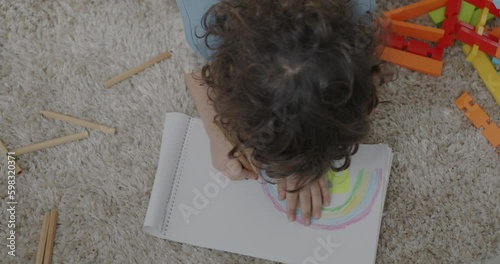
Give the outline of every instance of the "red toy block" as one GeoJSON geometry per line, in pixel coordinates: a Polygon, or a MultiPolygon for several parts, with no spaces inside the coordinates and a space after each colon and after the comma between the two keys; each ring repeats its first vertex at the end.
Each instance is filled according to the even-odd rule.
{"type": "Polygon", "coordinates": [[[434,47],[431,57],[433,59],[438,60],[442,60],[444,49],[441,47],[435,46],[437,47],[434,47]]]}
{"type": "Polygon", "coordinates": [[[432,55],[433,49],[427,44],[426,43],[414,40],[411,40],[408,42],[407,51],[412,53],[415,54],[427,57],[431,57],[432,55]]]}
{"type": "Polygon", "coordinates": [[[392,35],[388,35],[384,36],[384,39],[387,45],[391,46],[393,48],[401,50],[406,50],[406,49],[408,45],[407,41],[404,36],[402,36],[391,34],[392,35]]]}
{"type": "Polygon", "coordinates": [[[445,18],[453,17],[457,17],[460,11],[460,9],[462,1],[460,0],[448,0],[446,5],[445,14],[445,18]]]}
{"type": "Polygon", "coordinates": [[[468,27],[460,26],[460,27],[455,36],[456,39],[465,43],[471,46],[475,45],[479,46],[479,50],[484,52],[491,56],[495,57],[499,57],[500,53],[500,44],[484,36],[479,35],[468,27]]]}
{"type": "MultiPolygon", "coordinates": [[[[491,30],[486,30],[483,34],[483,36],[495,42],[499,42],[500,36],[500,28],[494,28],[491,30]]],[[[463,27],[475,32],[475,26],[464,22],[460,21],[457,26],[457,32],[460,27],[463,27]]]]}
{"type": "Polygon", "coordinates": [[[448,0],[446,5],[445,14],[445,18],[442,24],[441,28],[445,30],[444,36],[438,42],[437,47],[441,48],[445,48],[453,45],[454,40],[453,35],[457,30],[458,14],[459,14],[462,1],[460,0],[448,0]]]}
{"type": "Polygon", "coordinates": [[[383,39],[385,40],[385,44],[390,47],[396,49],[403,51],[407,51],[411,53],[431,58],[437,60],[442,60],[443,49],[435,47],[432,47],[427,43],[416,40],[407,40],[402,36],[394,34],[389,35],[384,35],[383,39]]]}

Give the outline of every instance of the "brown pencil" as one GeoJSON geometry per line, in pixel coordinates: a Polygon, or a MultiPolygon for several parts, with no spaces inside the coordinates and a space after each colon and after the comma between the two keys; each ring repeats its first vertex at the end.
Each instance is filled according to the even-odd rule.
{"type": "Polygon", "coordinates": [[[50,220],[47,233],[47,240],[44,253],[43,264],[48,264],[52,263],[53,245],[55,237],[56,231],[56,226],[57,222],[58,214],[56,210],[52,210],[50,213],[50,220]]]}
{"type": "MultiPolygon", "coordinates": [[[[0,139],[0,153],[3,157],[4,156],[8,164],[9,159],[7,155],[8,153],[8,151],[6,147],[2,141],[0,139]]],[[[22,171],[22,170],[18,165],[16,161],[15,167],[15,171],[16,175],[21,173],[22,171]]],[[[14,154],[17,155],[17,153],[14,154]]]]}
{"type": "MultiPolygon", "coordinates": [[[[239,161],[243,166],[246,169],[250,171],[255,173],[256,171],[252,164],[250,163],[244,154],[238,151],[237,152],[236,154],[239,161]]],[[[215,122],[214,125],[219,132],[223,135],[227,144],[230,149],[234,148],[235,142],[232,140],[233,139],[223,132],[224,131],[219,122],[215,122]]]]}
{"type": "Polygon", "coordinates": [[[12,150],[17,154],[15,155],[21,155],[27,153],[36,151],[55,146],[73,141],[83,139],[88,137],[88,133],[87,131],[83,131],[83,132],[72,134],[67,136],[61,137],[46,141],[37,143],[16,149],[12,150]]]}
{"type": "Polygon", "coordinates": [[[103,125],[102,125],[88,121],[82,120],[81,119],[66,115],[50,111],[45,110],[41,110],[40,113],[45,116],[51,118],[67,122],[73,124],[92,129],[98,130],[105,133],[110,134],[115,134],[115,128],[110,127],[103,125]]]}
{"type": "Polygon", "coordinates": [[[42,264],[44,256],[46,243],[47,239],[47,233],[49,225],[50,219],[50,212],[47,212],[44,217],[43,220],[38,247],[35,264],[42,264]]]}
{"type": "Polygon", "coordinates": [[[133,68],[132,69],[122,73],[119,75],[105,82],[104,85],[107,89],[114,85],[132,76],[133,75],[138,73],[149,67],[150,67],[156,63],[169,58],[170,56],[171,58],[171,53],[169,52],[165,52],[147,61],[140,65],[133,68]]]}

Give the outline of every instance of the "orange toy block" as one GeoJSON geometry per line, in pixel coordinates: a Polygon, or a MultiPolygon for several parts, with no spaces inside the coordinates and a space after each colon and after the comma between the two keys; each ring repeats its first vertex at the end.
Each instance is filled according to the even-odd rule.
{"type": "Polygon", "coordinates": [[[487,30],[488,34],[495,36],[495,37],[500,39],[500,27],[494,27],[490,30],[487,30]]]}
{"type": "Polygon", "coordinates": [[[442,71],[443,66],[443,62],[426,57],[410,53],[396,49],[388,47],[384,47],[380,58],[385,61],[391,62],[400,66],[413,70],[434,76],[440,76],[442,71]]]}
{"type": "Polygon", "coordinates": [[[500,127],[494,123],[482,108],[477,104],[473,102],[473,100],[467,92],[465,92],[455,100],[455,103],[460,110],[463,110],[467,118],[473,123],[476,128],[483,128],[482,133],[485,138],[496,148],[500,147],[500,127]]]}
{"type": "Polygon", "coordinates": [[[389,20],[386,25],[393,32],[405,36],[429,41],[436,42],[444,36],[444,31],[443,29],[424,26],[410,23],[402,21],[393,20],[389,20]]]}
{"type": "Polygon", "coordinates": [[[500,127],[494,123],[493,122],[484,127],[484,128],[482,132],[483,136],[496,148],[500,147],[500,127]]]}
{"type": "Polygon", "coordinates": [[[401,21],[411,19],[423,15],[446,5],[447,0],[424,0],[416,3],[401,7],[390,11],[384,12],[384,16],[393,20],[399,20],[401,21]]]}
{"type": "Polygon", "coordinates": [[[463,93],[460,97],[456,99],[455,103],[460,110],[467,110],[465,113],[466,117],[473,123],[476,128],[479,128],[487,125],[490,118],[487,114],[479,105],[474,103],[473,100],[468,93],[463,93]]]}

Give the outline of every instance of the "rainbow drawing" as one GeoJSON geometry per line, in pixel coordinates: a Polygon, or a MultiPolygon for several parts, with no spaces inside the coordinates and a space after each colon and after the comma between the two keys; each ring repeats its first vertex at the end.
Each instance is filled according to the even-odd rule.
{"type": "MultiPolygon", "coordinates": [[[[342,229],[360,221],[370,214],[383,183],[382,168],[377,168],[370,172],[363,170],[359,171],[357,177],[349,179],[353,184],[350,192],[346,200],[340,205],[329,207],[322,208],[322,215],[320,219],[312,219],[310,226],[314,228],[332,230],[342,229]]],[[[262,183],[263,191],[272,203],[279,211],[286,212],[286,201],[279,201],[278,198],[276,184],[262,183]]],[[[332,188],[335,183],[334,179],[330,174],[328,178],[330,190],[332,194],[332,188]]],[[[299,209],[297,212],[297,220],[300,224],[302,222],[299,209]]],[[[336,199],[334,194],[331,199],[336,199]]],[[[341,177],[346,176],[343,173],[341,177]]]]}

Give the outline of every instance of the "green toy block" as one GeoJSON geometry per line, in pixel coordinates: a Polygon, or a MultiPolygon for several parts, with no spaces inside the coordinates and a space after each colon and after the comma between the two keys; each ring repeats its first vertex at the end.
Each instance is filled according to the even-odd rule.
{"type": "Polygon", "coordinates": [[[445,11],[446,7],[442,7],[428,13],[428,16],[431,21],[437,26],[438,26],[444,21],[445,15],[445,11]]]}
{"type": "MultiPolygon", "coordinates": [[[[482,9],[479,9],[479,8],[475,10],[470,21],[470,24],[474,26],[476,25],[479,19],[482,9]]],[[[494,18],[495,16],[490,13],[489,13],[487,17],[487,21],[488,21],[494,18]]]]}
{"type": "Polygon", "coordinates": [[[458,16],[458,20],[466,23],[470,23],[471,19],[476,8],[475,6],[465,1],[462,1],[462,2],[459,15],[458,16]]]}
{"type": "MultiPolygon", "coordinates": [[[[465,1],[462,1],[459,14],[458,16],[458,20],[464,22],[469,23],[471,19],[473,16],[475,10],[475,6],[465,1]]],[[[435,10],[428,13],[428,15],[430,19],[434,24],[438,26],[444,21],[445,17],[445,13],[446,7],[442,7],[440,8],[435,10]]]]}

